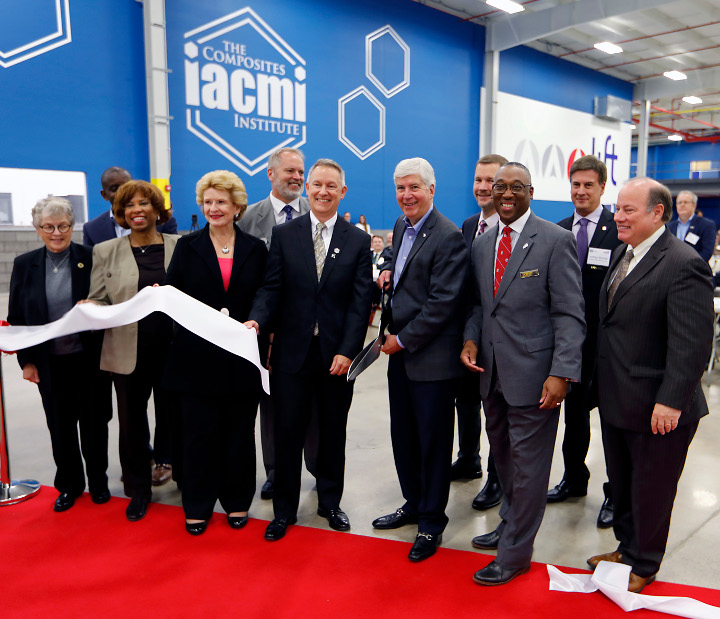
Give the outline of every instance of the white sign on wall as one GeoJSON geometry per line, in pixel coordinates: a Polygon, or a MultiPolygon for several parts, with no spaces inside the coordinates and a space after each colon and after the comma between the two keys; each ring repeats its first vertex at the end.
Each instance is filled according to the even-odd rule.
{"type": "Polygon", "coordinates": [[[511,160],[525,164],[531,172],[534,189],[534,199],[553,201],[570,201],[568,172],[573,161],[579,157],[592,154],[605,162],[608,170],[608,177],[602,204],[613,204],[616,200],[619,189],[630,174],[631,139],[632,131],[629,124],[602,119],[586,113],[500,92],[496,112],[496,151],[511,160]]]}

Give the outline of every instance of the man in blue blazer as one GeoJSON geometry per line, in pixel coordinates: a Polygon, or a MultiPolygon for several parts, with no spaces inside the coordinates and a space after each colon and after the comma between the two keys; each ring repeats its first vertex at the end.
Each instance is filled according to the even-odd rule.
{"type": "Polygon", "coordinates": [[[318,515],[326,518],[331,528],[342,531],[350,530],[350,521],[340,506],[344,483],[346,427],[354,383],[346,378],[353,358],[362,350],[368,324],[371,290],[368,283],[371,277],[370,236],[337,216],[337,209],[347,190],[342,168],[330,159],[319,159],[310,170],[306,186],[311,212],[274,229],[263,286],[256,296],[246,324],[262,333],[272,330],[274,334],[270,363],[272,367],[271,388],[275,409],[275,477],[273,503],[274,517],[266,529],[265,538],[270,541],[281,540],[289,526],[296,522],[300,490],[303,444],[313,408],[317,409],[319,428],[318,462],[317,467],[318,515]]]}
{"type": "Polygon", "coordinates": [[[717,230],[713,221],[695,215],[698,199],[697,195],[690,191],[685,190],[678,193],[676,200],[676,207],[678,218],[668,223],[667,227],[670,232],[678,238],[693,247],[703,259],[707,262],[714,253],[716,234],[717,230]]]}
{"type": "Polygon", "coordinates": [[[454,427],[454,382],[464,374],[457,354],[461,346],[463,310],[462,297],[467,269],[467,250],[460,229],[437,210],[433,202],[435,178],[431,165],[421,157],[400,161],[394,173],[397,201],[404,215],[397,220],[393,233],[394,250],[391,269],[382,271],[378,279],[379,286],[392,285],[391,318],[382,351],[389,355],[388,374],[392,445],[399,480],[405,504],[393,513],[375,519],[372,524],[375,529],[393,529],[409,524],[418,524],[418,533],[408,558],[416,563],[435,554],[448,520],[444,510],[448,502],[454,427]]]}
{"type": "Polygon", "coordinates": [[[502,585],[530,569],[534,539],[540,526],[546,505],[546,495],[559,417],[559,407],[566,394],[568,381],[577,382],[581,379],[582,344],[585,336],[584,305],[576,246],[572,233],[537,217],[530,210],[533,189],[530,173],[523,164],[515,162],[501,167],[496,174],[492,190],[500,221],[493,232],[481,236],[473,245],[471,258],[476,300],[465,327],[462,361],[472,371],[480,373],[480,390],[486,417],[486,429],[503,490],[503,501],[500,511],[501,521],[496,530],[472,539],[473,547],[481,549],[497,549],[497,558],[474,575],[475,582],[482,585],[502,585]]]}

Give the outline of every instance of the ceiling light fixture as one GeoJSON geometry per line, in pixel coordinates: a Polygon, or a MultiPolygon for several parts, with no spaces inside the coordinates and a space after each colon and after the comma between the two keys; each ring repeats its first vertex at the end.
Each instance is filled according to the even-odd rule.
{"type": "Polygon", "coordinates": [[[678,81],[687,79],[687,75],[679,71],[674,70],[672,71],[668,71],[663,73],[664,76],[672,80],[678,81]]]}
{"type": "Polygon", "coordinates": [[[486,0],[486,4],[511,14],[523,11],[525,10],[523,6],[511,0],[486,0]]]}
{"type": "Polygon", "coordinates": [[[620,53],[623,51],[621,47],[615,44],[608,42],[595,43],[594,46],[595,48],[608,54],[615,54],[620,53]]]}
{"type": "Polygon", "coordinates": [[[683,101],[689,104],[700,104],[702,103],[702,99],[696,96],[687,96],[682,98],[683,101]]]}
{"type": "Polygon", "coordinates": [[[684,138],[680,135],[676,134],[670,134],[672,135],[668,135],[667,139],[671,141],[682,141],[683,139],[684,138]]]}

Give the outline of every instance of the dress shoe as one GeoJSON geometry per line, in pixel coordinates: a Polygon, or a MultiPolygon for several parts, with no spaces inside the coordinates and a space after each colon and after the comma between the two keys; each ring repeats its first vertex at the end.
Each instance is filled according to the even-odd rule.
{"type": "Polygon", "coordinates": [[[421,532],[419,532],[408,556],[409,560],[415,562],[420,562],[434,555],[438,547],[442,541],[442,535],[440,534],[435,535],[421,532]]]}
{"type": "Polygon", "coordinates": [[[93,503],[98,504],[102,504],[106,503],[110,500],[111,496],[110,491],[107,489],[101,490],[103,491],[92,493],[91,491],[91,499],[93,503]]]}
{"type": "Polygon", "coordinates": [[[234,529],[240,529],[246,526],[249,520],[249,515],[241,516],[232,516],[228,515],[227,518],[229,526],[234,529]]]}
{"type": "Polygon", "coordinates": [[[326,509],[325,507],[319,506],[317,512],[318,515],[327,519],[330,527],[331,528],[338,531],[346,531],[350,529],[350,524],[348,516],[339,508],[335,509],[326,509]]]}
{"type": "Polygon", "coordinates": [[[145,495],[138,495],[131,498],[131,500],[126,510],[126,516],[129,521],[137,521],[143,518],[146,514],[148,505],[150,501],[150,497],[145,495]]]}
{"type": "Polygon", "coordinates": [[[160,486],[165,484],[171,480],[172,476],[172,465],[168,464],[156,464],[154,469],[152,473],[152,486],[160,486]]]}
{"type": "Polygon", "coordinates": [[[587,495],[587,486],[583,487],[575,487],[571,485],[563,479],[560,483],[547,493],[547,503],[555,503],[562,502],[571,497],[583,497],[587,495]]]}
{"type": "Polygon", "coordinates": [[[269,541],[278,541],[284,537],[289,526],[296,523],[296,519],[289,520],[280,518],[274,518],[268,525],[265,534],[265,539],[269,541]]]}
{"type": "Polygon", "coordinates": [[[587,562],[591,570],[595,570],[598,564],[602,561],[606,561],[616,563],[620,563],[622,559],[622,554],[617,550],[612,552],[594,556],[588,559],[587,562]]]}
{"type": "Polygon", "coordinates": [[[200,535],[205,532],[209,521],[201,521],[196,523],[190,523],[186,522],[185,527],[187,532],[192,535],[196,536],[200,535]]]}
{"type": "Polygon", "coordinates": [[[489,565],[475,573],[473,579],[477,584],[489,586],[493,586],[506,584],[516,577],[526,573],[530,570],[530,566],[522,568],[507,568],[503,567],[494,560],[489,565]]]}
{"type": "Polygon", "coordinates": [[[480,466],[469,466],[464,462],[458,459],[451,466],[451,480],[453,481],[461,479],[467,479],[469,480],[481,478],[483,474],[480,466]]]}
{"type": "Polygon", "coordinates": [[[410,524],[418,524],[418,517],[411,515],[402,508],[398,508],[395,512],[375,519],[372,523],[373,528],[382,530],[389,529],[395,529],[410,524]]]}
{"type": "Polygon", "coordinates": [[[488,480],[482,490],[477,494],[472,503],[472,508],[476,510],[481,511],[491,508],[500,504],[502,499],[502,490],[499,482],[495,480],[488,480]]]}
{"type": "Polygon", "coordinates": [[[272,499],[274,494],[274,486],[272,480],[266,480],[261,489],[261,494],[260,492],[261,499],[266,500],[272,499]]]}
{"type": "Polygon", "coordinates": [[[655,581],[656,575],[654,574],[648,577],[641,577],[632,572],[631,571],[629,579],[628,592],[639,593],[643,590],[645,586],[650,584],[655,581]]]}
{"type": "Polygon", "coordinates": [[[500,538],[500,534],[496,530],[483,535],[477,536],[472,539],[472,547],[483,550],[494,550],[498,548],[500,538]]]}
{"type": "Polygon", "coordinates": [[[613,526],[614,518],[614,508],[612,500],[609,498],[605,498],[599,513],[597,520],[597,527],[603,529],[611,528],[613,526]]]}
{"type": "Polygon", "coordinates": [[[74,506],[75,501],[75,497],[66,492],[62,492],[57,498],[52,509],[56,512],[63,512],[69,509],[74,506]]]}

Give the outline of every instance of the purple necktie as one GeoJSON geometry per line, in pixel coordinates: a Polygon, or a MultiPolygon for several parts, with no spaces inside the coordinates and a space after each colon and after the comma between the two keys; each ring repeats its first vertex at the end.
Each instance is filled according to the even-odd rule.
{"type": "Polygon", "coordinates": [[[587,227],[589,220],[585,218],[581,218],[579,221],[580,228],[577,235],[577,250],[579,263],[581,267],[584,265],[588,250],[588,242],[587,227]]]}
{"type": "Polygon", "coordinates": [[[476,236],[476,237],[481,235],[485,230],[487,228],[487,224],[485,220],[483,219],[484,220],[480,220],[478,230],[476,236]]]}
{"type": "Polygon", "coordinates": [[[285,223],[286,223],[292,220],[292,208],[290,205],[286,205],[282,210],[286,214],[285,223]]]}

